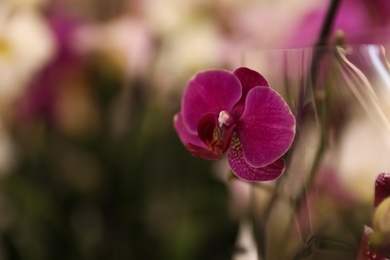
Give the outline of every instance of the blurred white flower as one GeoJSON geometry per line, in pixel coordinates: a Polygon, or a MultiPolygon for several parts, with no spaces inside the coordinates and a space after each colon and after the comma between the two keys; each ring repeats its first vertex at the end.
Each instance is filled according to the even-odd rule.
{"type": "Polygon", "coordinates": [[[21,9],[17,10],[13,9],[4,2],[0,3],[0,111],[5,109],[19,97],[31,79],[49,60],[52,56],[55,50],[54,42],[50,30],[42,17],[38,13],[31,9],[21,9]]]}

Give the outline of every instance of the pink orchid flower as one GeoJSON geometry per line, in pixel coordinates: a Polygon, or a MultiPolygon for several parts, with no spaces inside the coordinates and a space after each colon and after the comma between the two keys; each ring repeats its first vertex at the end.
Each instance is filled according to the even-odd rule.
{"type": "MultiPolygon", "coordinates": [[[[390,27],[390,17],[388,14],[390,10],[390,1],[386,0],[345,0],[340,3],[333,25],[332,36],[329,43],[333,44],[336,36],[335,32],[341,30],[345,38],[346,44],[380,44],[389,43],[390,39],[389,35],[390,27]]],[[[329,1],[322,1],[307,13],[298,24],[296,30],[292,30],[291,39],[286,41],[289,48],[294,48],[311,46],[316,43],[317,38],[319,34],[327,12],[329,1]]]]}
{"type": "Polygon", "coordinates": [[[222,154],[227,153],[227,158],[230,168],[239,178],[249,181],[261,181],[272,180],[280,176],[283,172],[285,167],[283,158],[281,158],[291,146],[295,133],[295,119],[287,104],[277,92],[270,88],[266,79],[257,72],[241,66],[233,72],[222,70],[211,70],[199,73],[189,82],[183,97],[181,111],[174,116],[174,125],[181,141],[193,155],[210,160],[220,159],[222,154]]]}
{"type": "MultiPolygon", "coordinates": [[[[385,243],[380,245],[373,245],[370,241],[370,236],[375,234],[375,230],[370,227],[366,226],[364,228],[364,233],[362,238],[358,255],[358,260],[369,260],[373,259],[380,260],[388,260],[388,257],[383,256],[381,252],[386,252],[386,254],[390,254],[390,244],[385,243]]],[[[376,209],[385,199],[390,197],[390,173],[381,173],[377,178],[375,184],[375,198],[374,205],[376,209]]]]}

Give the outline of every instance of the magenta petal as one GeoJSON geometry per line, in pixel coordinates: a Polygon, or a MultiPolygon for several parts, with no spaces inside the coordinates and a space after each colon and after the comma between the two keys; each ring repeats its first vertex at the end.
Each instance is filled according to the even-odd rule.
{"type": "Polygon", "coordinates": [[[283,159],[279,159],[272,163],[264,167],[258,168],[253,167],[246,163],[245,159],[244,159],[241,146],[231,146],[228,152],[227,158],[229,166],[236,176],[244,180],[249,181],[266,181],[273,180],[279,177],[284,171],[285,167],[283,159]]]}
{"type": "Polygon", "coordinates": [[[234,73],[239,79],[241,83],[242,87],[243,96],[244,98],[249,91],[249,90],[255,87],[260,86],[269,86],[269,84],[265,78],[260,74],[258,72],[245,67],[240,67],[235,70],[234,73]]]}
{"type": "Polygon", "coordinates": [[[181,113],[179,111],[174,117],[174,127],[178,134],[180,139],[190,153],[195,156],[200,157],[204,159],[211,160],[216,160],[220,159],[220,155],[215,153],[209,149],[203,141],[196,135],[190,133],[185,126],[182,119],[181,113]]]}
{"type": "Polygon", "coordinates": [[[174,116],[174,127],[181,141],[184,145],[188,145],[186,144],[191,143],[194,145],[206,148],[206,146],[198,136],[189,132],[187,128],[185,126],[183,121],[181,111],[174,116]]]}
{"type": "Polygon", "coordinates": [[[231,113],[233,117],[237,119],[240,118],[244,110],[245,106],[245,102],[247,94],[251,89],[255,87],[262,86],[268,87],[269,85],[267,81],[262,75],[255,71],[247,68],[245,67],[240,67],[234,71],[234,75],[236,75],[239,79],[241,83],[242,87],[242,94],[241,98],[234,107],[231,113]]]}
{"type": "Polygon", "coordinates": [[[215,115],[213,114],[207,114],[201,118],[198,124],[198,135],[203,142],[207,145],[211,144],[214,139],[214,132],[217,127],[217,119],[215,115]]]}
{"type": "Polygon", "coordinates": [[[295,119],[288,106],[281,96],[275,91],[268,87],[255,87],[248,92],[244,112],[238,123],[237,131],[242,143],[244,157],[247,163],[255,168],[266,166],[282,156],[291,146],[295,133],[295,119]]]}
{"type": "Polygon", "coordinates": [[[390,174],[388,173],[381,173],[377,178],[375,184],[375,197],[374,206],[377,207],[385,198],[390,197],[390,174]]]}
{"type": "Polygon", "coordinates": [[[232,72],[221,70],[211,70],[197,74],[190,82],[184,94],[182,104],[182,113],[184,122],[190,132],[196,135],[197,131],[197,127],[200,120],[204,115],[211,113],[215,114],[217,116],[222,110],[230,111],[235,104],[240,99],[242,90],[241,84],[238,78],[232,72]]]}
{"type": "Polygon", "coordinates": [[[195,144],[188,143],[186,146],[187,150],[191,152],[192,155],[198,157],[208,160],[219,160],[221,156],[220,154],[217,154],[207,148],[202,147],[194,145],[195,144]]]}

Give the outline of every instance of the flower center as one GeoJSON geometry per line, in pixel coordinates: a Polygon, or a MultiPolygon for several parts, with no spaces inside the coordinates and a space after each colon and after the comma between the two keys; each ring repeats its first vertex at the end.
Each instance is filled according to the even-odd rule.
{"type": "Polygon", "coordinates": [[[228,148],[230,143],[233,132],[234,132],[235,126],[234,124],[230,124],[230,125],[218,127],[214,130],[213,136],[213,140],[210,143],[210,149],[217,154],[221,154],[225,152],[228,148]]]}
{"type": "Polygon", "coordinates": [[[223,154],[228,149],[231,139],[231,137],[235,129],[234,121],[227,111],[221,111],[218,117],[212,113],[206,115],[202,117],[198,124],[198,134],[201,140],[207,145],[209,150],[213,152],[214,154],[219,155],[223,154]]]}

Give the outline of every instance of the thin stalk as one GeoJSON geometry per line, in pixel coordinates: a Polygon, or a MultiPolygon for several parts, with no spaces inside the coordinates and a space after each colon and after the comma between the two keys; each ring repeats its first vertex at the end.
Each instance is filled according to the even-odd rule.
{"type": "MultiPolygon", "coordinates": [[[[327,42],[330,36],[332,29],[334,20],[336,16],[338,8],[342,0],[332,0],[329,6],[318,40],[315,45],[313,56],[310,68],[310,77],[307,82],[309,86],[315,86],[315,82],[317,75],[321,58],[323,56],[324,52],[318,49],[318,47],[327,45],[327,42]]],[[[266,255],[266,232],[265,232],[269,217],[273,207],[279,197],[279,193],[277,191],[280,186],[282,179],[279,179],[276,184],[273,194],[264,211],[263,220],[259,224],[256,220],[255,211],[252,212],[256,241],[258,249],[258,257],[261,259],[265,259],[266,255]]],[[[287,228],[290,229],[293,222],[293,217],[307,196],[307,192],[306,187],[309,187],[312,183],[315,177],[319,164],[320,164],[322,155],[325,149],[325,135],[322,131],[320,143],[318,148],[307,180],[301,191],[297,197],[294,204],[293,213],[287,228]]],[[[321,127],[324,132],[324,123],[325,119],[323,116],[321,127]]],[[[325,112],[326,108],[322,111],[325,112]]]]}
{"type": "Polygon", "coordinates": [[[314,47],[313,55],[312,59],[310,73],[311,71],[311,83],[315,83],[314,81],[316,80],[318,71],[318,66],[321,60],[321,58],[325,53],[321,47],[326,46],[328,45],[328,41],[333,27],[333,23],[335,18],[337,14],[338,7],[340,6],[342,0],[332,0],[328,8],[328,10],[317,41],[314,47]]]}
{"type": "MultiPolygon", "coordinates": [[[[337,13],[338,8],[342,0],[332,0],[330,4],[322,27],[318,39],[317,43],[315,45],[310,72],[311,70],[310,78],[307,83],[309,87],[310,86],[315,87],[319,68],[319,65],[322,55],[326,53],[320,49],[321,46],[327,45],[327,40],[329,39],[334,20],[337,13]]],[[[315,176],[316,170],[319,165],[321,157],[325,148],[325,134],[324,129],[327,123],[327,109],[329,106],[329,96],[330,92],[329,89],[332,84],[327,84],[326,95],[324,100],[317,100],[321,108],[322,112],[320,124],[321,130],[321,137],[319,146],[317,150],[311,170],[306,184],[311,184],[315,176]]],[[[296,199],[301,200],[303,195],[299,195],[296,199]]],[[[301,194],[304,194],[303,190],[301,194]]]]}
{"type": "MultiPolygon", "coordinates": [[[[312,61],[310,69],[311,74],[309,75],[307,85],[313,87],[315,92],[316,81],[318,76],[319,66],[322,56],[326,53],[320,47],[326,45],[331,33],[333,25],[334,20],[336,16],[338,8],[342,0],[332,0],[330,4],[322,27],[318,39],[317,43],[315,45],[312,61]]],[[[332,84],[326,84],[326,95],[324,100],[316,100],[317,105],[319,105],[322,114],[321,115],[320,122],[321,134],[320,143],[315,155],[315,157],[307,180],[301,191],[298,195],[295,201],[295,205],[293,209],[293,215],[294,215],[305,199],[307,195],[307,187],[310,187],[316,175],[319,164],[320,164],[322,155],[325,149],[325,145],[326,141],[325,134],[326,134],[325,130],[327,123],[327,109],[329,106],[329,87],[332,84]]],[[[313,96],[316,98],[316,95],[313,96]]]]}
{"type": "Polygon", "coordinates": [[[322,27],[319,35],[318,40],[315,46],[316,47],[327,45],[327,41],[329,38],[333,25],[334,20],[337,14],[338,8],[341,2],[341,0],[332,0],[330,4],[322,27]]]}

